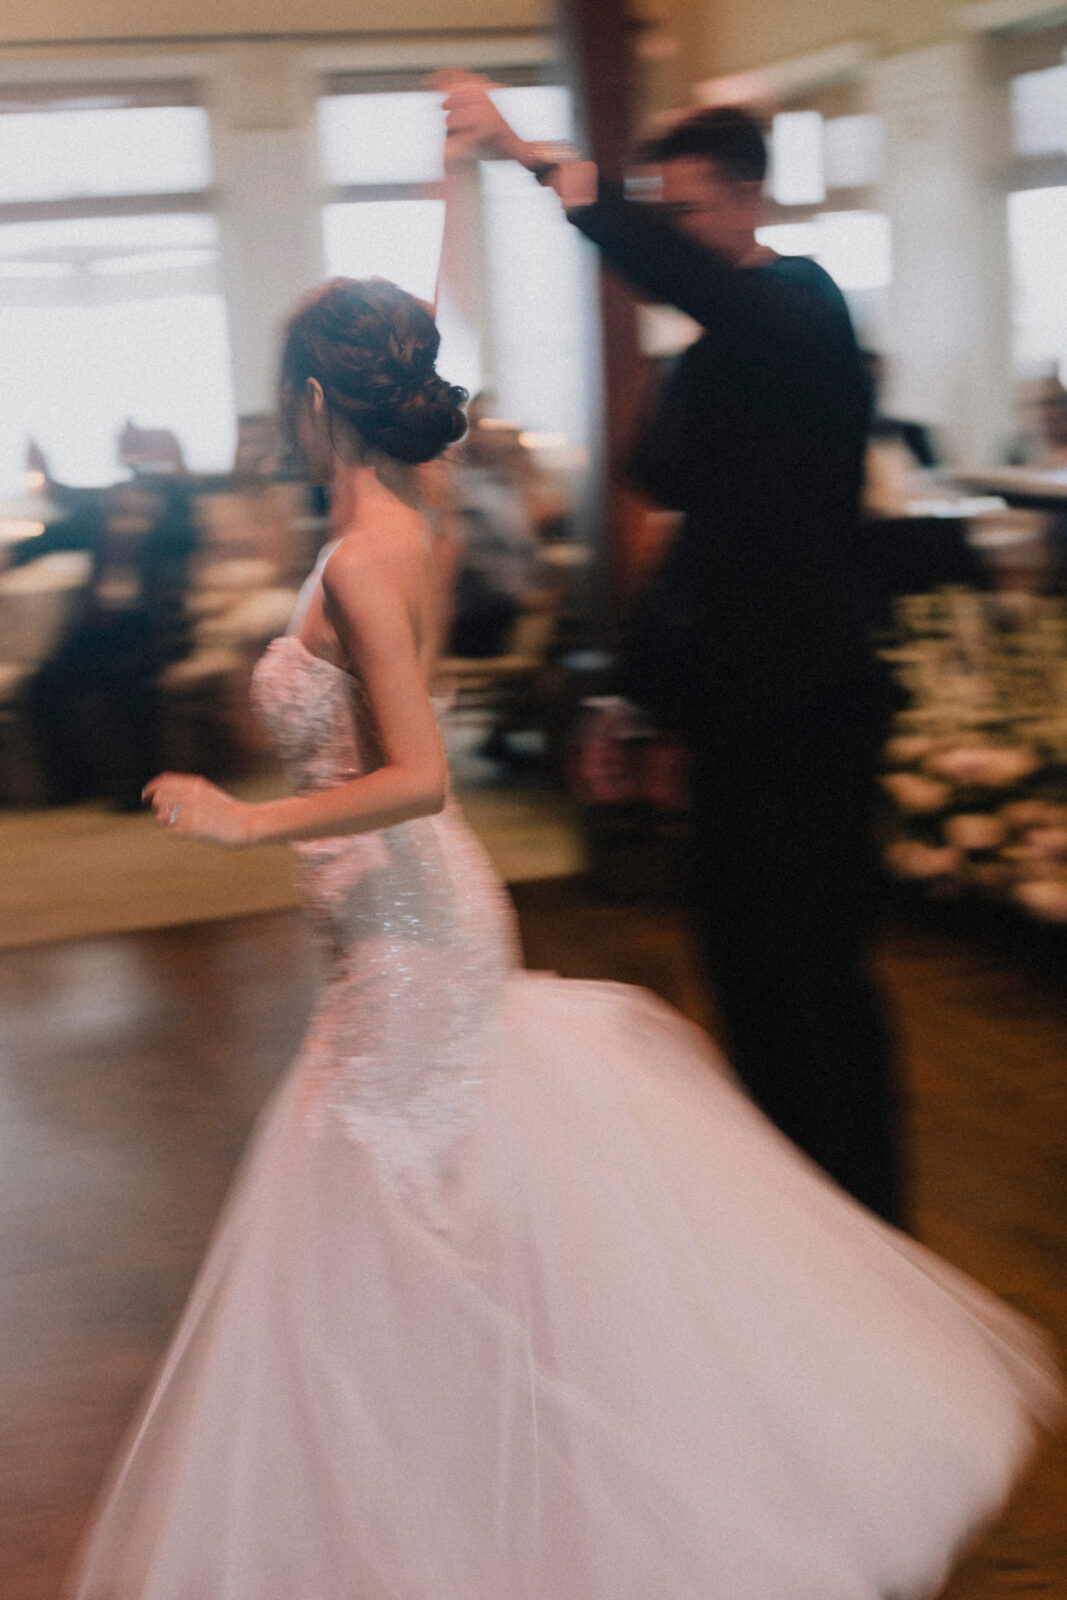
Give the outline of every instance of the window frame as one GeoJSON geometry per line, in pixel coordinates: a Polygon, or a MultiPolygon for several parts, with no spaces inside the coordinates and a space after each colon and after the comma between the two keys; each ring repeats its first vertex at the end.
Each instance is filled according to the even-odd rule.
{"type": "MultiPolygon", "coordinates": [[[[425,73],[408,68],[335,71],[320,73],[315,102],[334,97],[391,93],[433,93],[425,88],[425,73]]],[[[363,201],[395,201],[445,198],[445,180],[366,183],[322,183],[321,205],[348,204],[363,201]]],[[[562,70],[557,63],[547,60],[536,64],[485,65],[482,69],[496,85],[503,87],[557,86],[565,82],[562,70]]]]}
{"type": "MultiPolygon", "coordinates": [[[[66,198],[0,200],[0,234],[10,226],[185,215],[212,220],[212,260],[143,266],[130,271],[93,271],[94,260],[121,257],[124,242],[57,246],[56,259],[70,259],[74,271],[53,277],[11,274],[0,280],[0,306],[5,312],[71,310],[206,297],[219,302],[225,331],[224,359],[232,377],[232,310],[226,290],[222,240],[216,219],[218,194],[214,171],[210,169],[207,182],[198,188],[122,194],[87,193],[66,198]]],[[[0,118],[7,114],[193,106],[203,111],[213,168],[214,132],[210,94],[213,63],[181,59],[168,61],[164,71],[155,72],[144,61],[130,62],[130,76],[120,76],[122,63],[113,59],[98,76],[84,60],[67,74],[60,63],[37,64],[34,76],[0,68],[0,118]]],[[[127,252],[131,255],[178,253],[201,245],[163,244],[156,249],[148,242],[127,252]]],[[[47,243],[41,243],[40,259],[47,260],[47,243]]],[[[31,262],[38,251],[27,249],[25,258],[31,262]]]]}
{"type": "MultiPolygon", "coordinates": [[[[1011,368],[1015,381],[1025,377],[1033,364],[1019,357],[1018,288],[1010,240],[1009,207],[1014,194],[1051,189],[1067,189],[1067,126],[1062,151],[1037,154],[1023,154],[1014,149],[1014,131],[1010,103],[1012,81],[1026,74],[1067,65],[1067,21],[1038,28],[996,34],[986,42],[986,66],[990,84],[1003,98],[1003,124],[1006,148],[994,181],[1001,210],[1007,278],[1008,307],[1011,330],[1011,368]]],[[[1063,353],[1051,354],[1048,363],[1064,363],[1063,353]]],[[[1046,364],[1043,357],[1037,365],[1046,364]]]]}
{"type": "MultiPolygon", "coordinates": [[[[180,106],[207,109],[198,81],[180,76],[173,79],[20,83],[0,82],[0,115],[49,111],[131,109],[180,106]]],[[[125,216],[164,212],[213,211],[215,198],[213,183],[202,188],[146,194],[92,195],[55,199],[0,201],[0,225],[17,222],[80,219],[86,217],[125,216]]]]}
{"type": "MultiPolygon", "coordinates": [[[[28,82],[0,81],[0,118],[7,114],[72,110],[116,110],[178,106],[198,107],[211,117],[199,80],[182,75],[158,79],[98,79],[28,82]]],[[[43,286],[43,280],[26,279],[26,288],[20,294],[15,277],[0,282],[0,304],[90,304],[117,299],[148,299],[186,293],[224,293],[219,257],[211,264],[155,269],[150,272],[96,276],[87,272],[52,280],[51,294],[43,286]]],[[[93,194],[48,199],[0,201],[0,234],[9,225],[182,214],[215,217],[217,192],[214,181],[195,189],[111,195],[93,194]]]]}
{"type": "MultiPolygon", "coordinates": [[[[1038,30],[999,35],[988,44],[989,77],[1009,96],[1013,80],[1029,73],[1067,65],[1067,22],[1038,30]]],[[[1009,144],[1001,175],[1001,187],[1005,197],[1015,191],[1067,186],[1067,129],[1065,129],[1065,147],[1063,151],[1036,155],[1020,154],[1009,144]]],[[[1009,140],[1013,132],[1009,115],[1009,140]]]]}

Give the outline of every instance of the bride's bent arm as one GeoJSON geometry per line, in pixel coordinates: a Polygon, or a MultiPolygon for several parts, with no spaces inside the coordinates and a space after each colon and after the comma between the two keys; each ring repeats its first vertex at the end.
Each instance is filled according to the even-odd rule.
{"type": "Polygon", "coordinates": [[[383,763],[377,770],[326,791],[256,804],[240,802],[201,778],[165,773],[146,789],[156,813],[172,832],[231,845],[301,841],[373,831],[441,811],[447,793],[447,765],[440,734],[419,661],[412,622],[402,592],[372,563],[358,559],[338,560],[339,550],[323,573],[325,610],[371,702],[383,763]]]}

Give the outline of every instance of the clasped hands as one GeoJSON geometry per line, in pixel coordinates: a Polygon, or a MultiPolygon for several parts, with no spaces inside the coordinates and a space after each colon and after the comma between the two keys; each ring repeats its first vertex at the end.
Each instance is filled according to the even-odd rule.
{"type": "Polygon", "coordinates": [[[490,97],[490,89],[500,87],[483,75],[459,69],[443,69],[427,76],[426,86],[444,95],[443,108],[446,114],[446,165],[460,164],[485,156],[496,156],[522,161],[527,147],[506,121],[490,97]]]}
{"type": "Polygon", "coordinates": [[[468,71],[445,69],[431,75],[426,81],[428,87],[444,94],[446,120],[445,169],[454,170],[481,157],[492,156],[513,160],[538,174],[556,193],[565,208],[586,206],[596,199],[597,171],[595,163],[568,158],[557,165],[555,152],[547,158],[552,170],[548,176],[541,176],[545,167],[545,146],[524,142],[508,123],[492,100],[489,90],[502,87],[483,76],[468,71]]]}

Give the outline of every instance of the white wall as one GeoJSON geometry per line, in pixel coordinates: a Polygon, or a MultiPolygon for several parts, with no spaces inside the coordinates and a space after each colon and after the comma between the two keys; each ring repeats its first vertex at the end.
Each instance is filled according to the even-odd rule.
{"type": "Polygon", "coordinates": [[[886,326],[892,378],[888,409],[935,423],[954,463],[976,466],[993,462],[1011,430],[1012,380],[1010,306],[1005,199],[997,181],[1011,147],[1006,90],[988,79],[981,42],[973,37],[871,63],[866,80],[867,104],[883,118],[886,167],[879,201],[892,220],[894,273],[888,295],[886,326]]]}

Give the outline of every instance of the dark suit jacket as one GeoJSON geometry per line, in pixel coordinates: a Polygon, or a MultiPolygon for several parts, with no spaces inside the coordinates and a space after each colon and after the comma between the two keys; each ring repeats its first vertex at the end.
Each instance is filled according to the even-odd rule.
{"type": "MultiPolygon", "coordinates": [[[[604,183],[596,203],[570,218],[599,247],[611,265],[645,295],[677,306],[701,323],[704,333],[679,359],[664,386],[657,410],[633,453],[633,477],[654,500],[685,515],[666,576],[667,603],[685,606],[686,660],[653,665],[652,678],[674,683],[677,717],[695,738],[713,732],[717,724],[808,712],[836,694],[848,697],[883,681],[871,653],[859,539],[859,505],[871,396],[844,298],[826,272],[806,258],[780,258],[765,267],[740,270],[671,224],[655,207],[627,201],[616,187],[604,183]]],[[[628,689],[650,703],[641,683],[656,641],[647,637],[629,661],[628,689]]]]}

